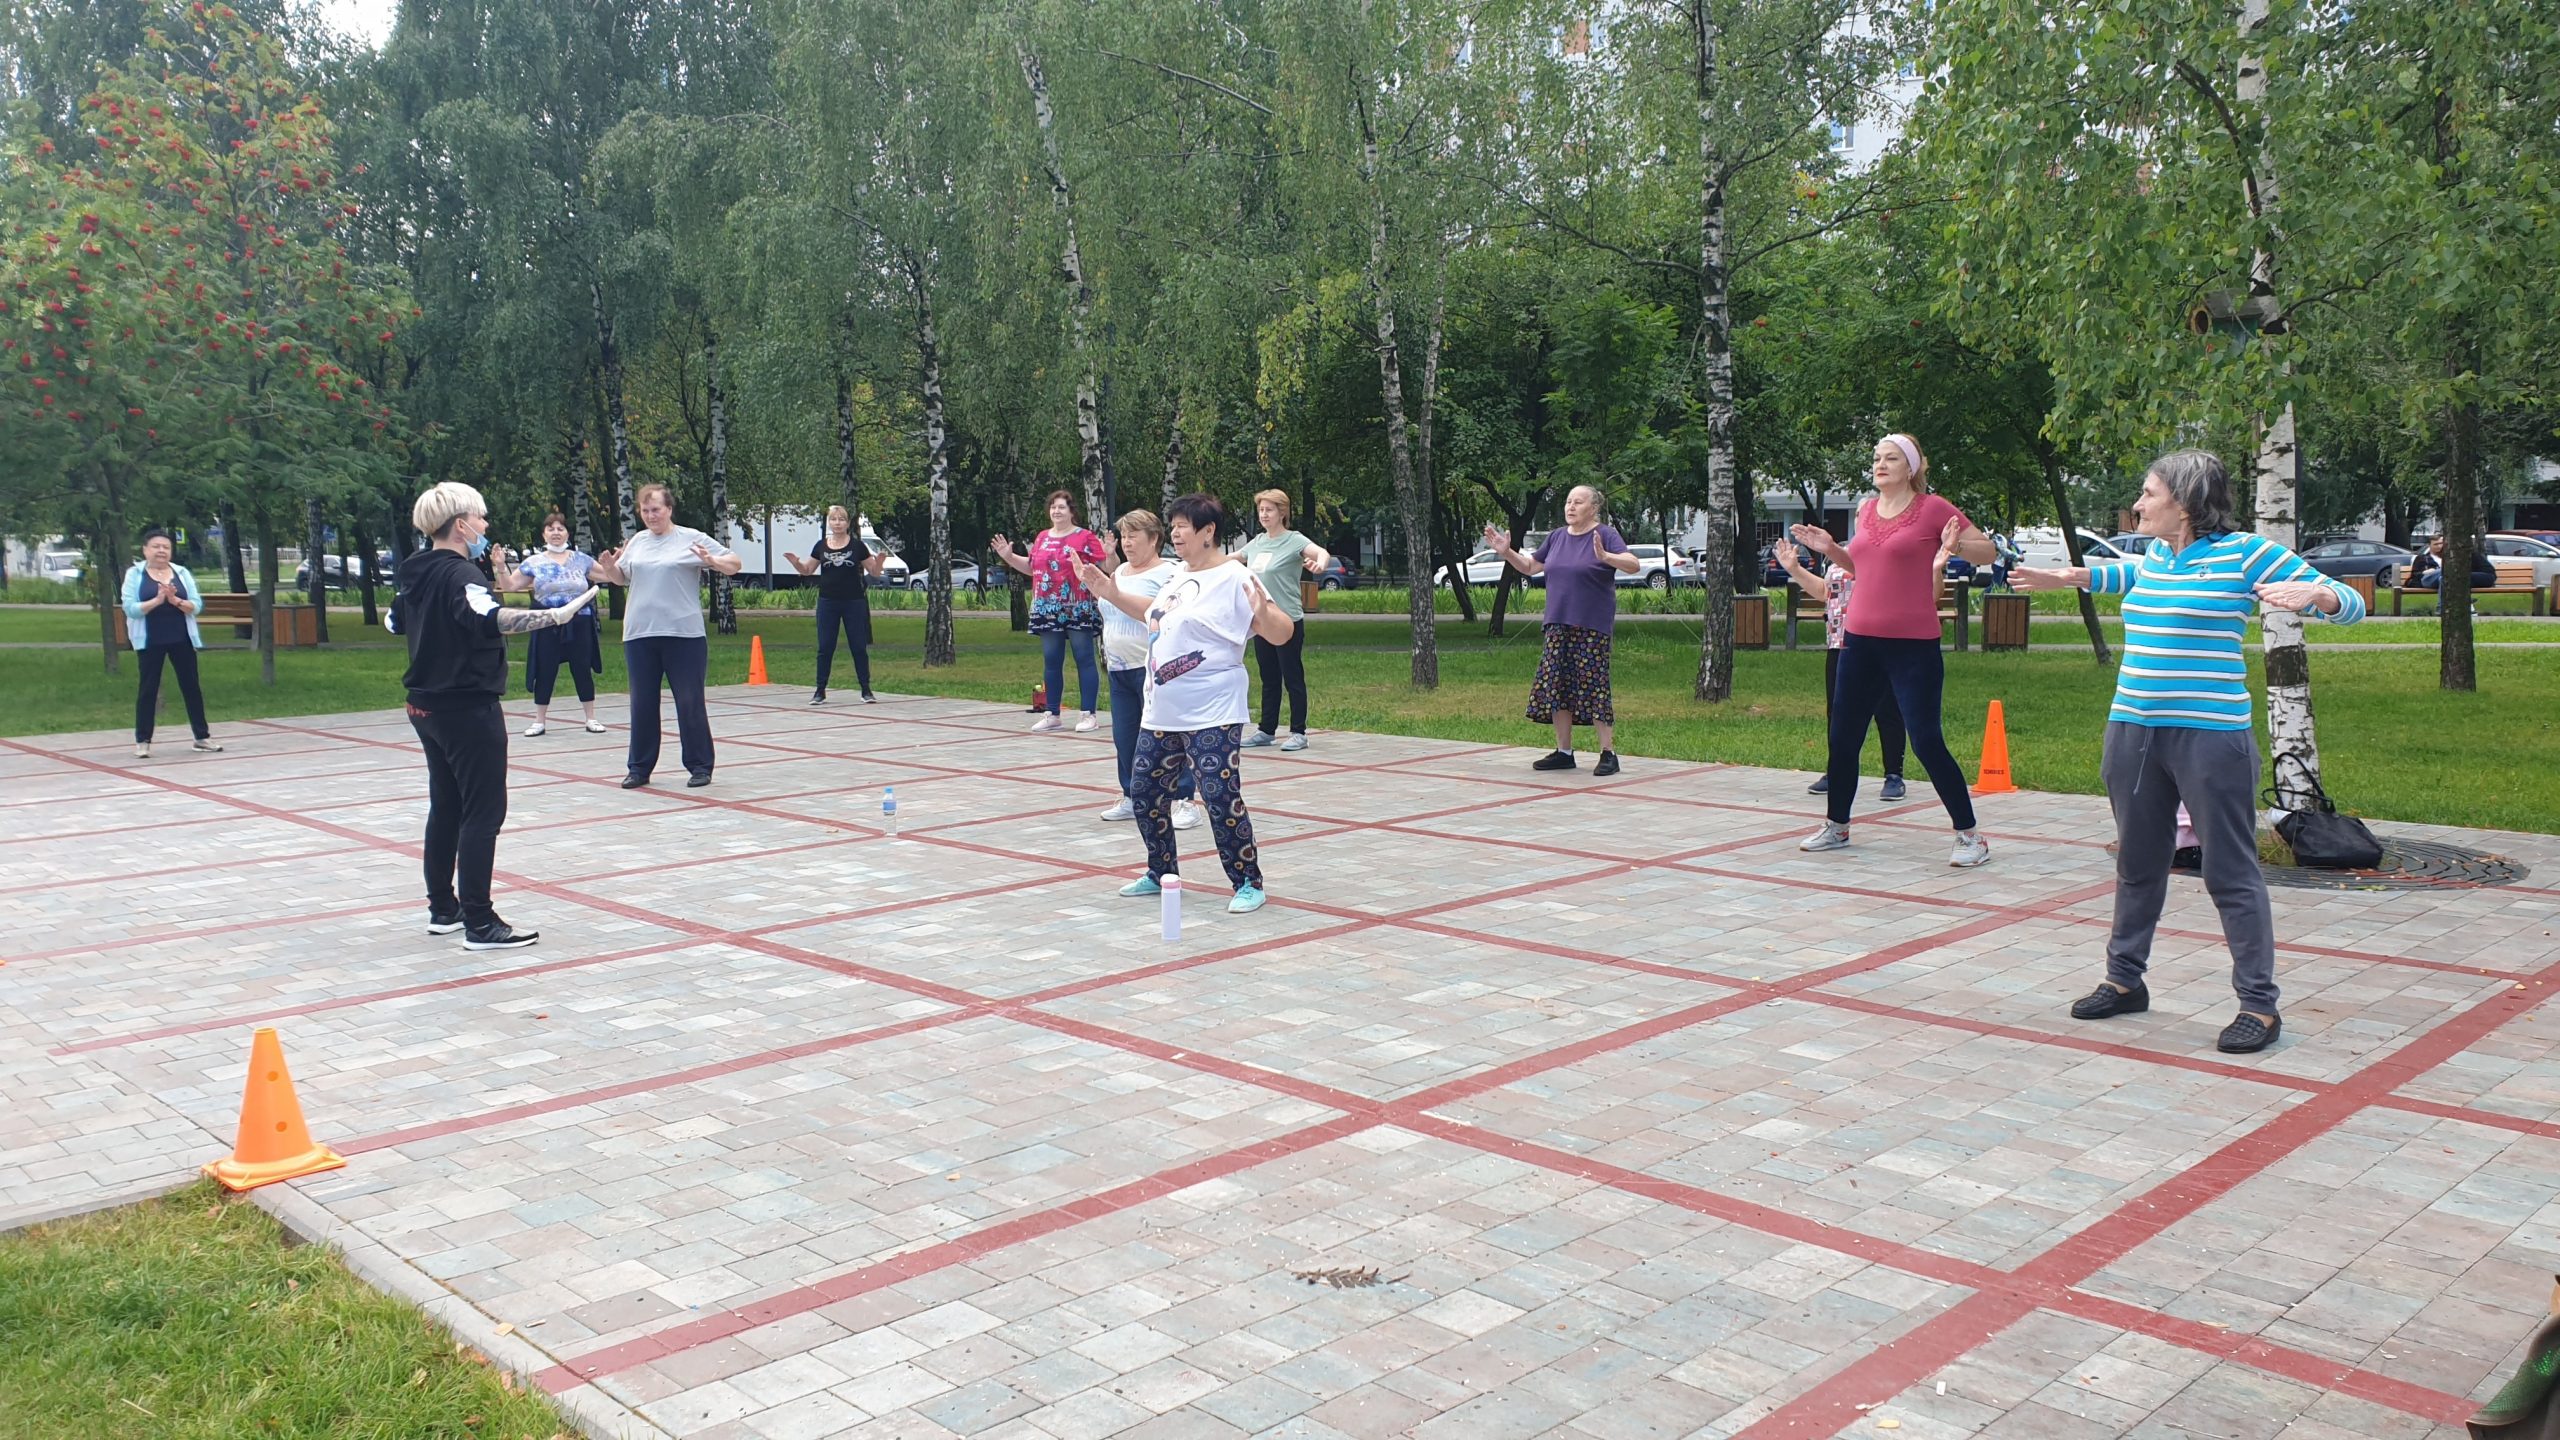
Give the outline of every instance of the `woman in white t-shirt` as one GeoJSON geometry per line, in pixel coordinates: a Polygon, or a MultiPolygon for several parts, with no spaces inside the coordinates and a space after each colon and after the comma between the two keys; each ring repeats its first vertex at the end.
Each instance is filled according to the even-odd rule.
{"type": "Polygon", "coordinates": [[[1225,505],[1210,495],[1194,493],[1175,501],[1168,513],[1169,538],[1184,567],[1151,599],[1128,592],[1090,563],[1079,564],[1078,578],[1086,588],[1123,613],[1143,620],[1150,633],[1143,711],[1131,776],[1133,806],[1148,855],[1148,872],[1119,891],[1130,898],[1158,894],[1161,876],[1179,874],[1169,803],[1178,778],[1188,770],[1206,808],[1224,872],[1235,890],[1229,913],[1250,913],[1265,903],[1258,857],[1241,788],[1238,756],[1247,709],[1246,646],[1253,636],[1283,644],[1294,629],[1249,569],[1221,550],[1234,525],[1225,505]]]}
{"type": "MultiPolygon", "coordinates": [[[[1122,798],[1100,816],[1107,821],[1131,820],[1134,814],[1131,786],[1132,769],[1142,717],[1150,635],[1144,621],[1112,604],[1100,606],[1118,782],[1122,798]]],[[[1138,508],[1122,515],[1114,526],[1123,557],[1112,578],[1124,594],[1151,601],[1183,567],[1162,554],[1163,523],[1153,512],[1138,508]]],[[[1179,776],[1171,821],[1176,830],[1195,828],[1200,820],[1188,771],[1179,776]]]]}

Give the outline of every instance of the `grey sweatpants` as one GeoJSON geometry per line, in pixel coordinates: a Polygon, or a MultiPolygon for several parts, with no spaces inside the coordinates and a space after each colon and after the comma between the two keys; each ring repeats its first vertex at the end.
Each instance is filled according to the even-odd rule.
{"type": "Polygon", "coordinates": [[[2257,851],[2258,752],[2253,731],[2150,727],[2112,721],[2105,736],[2101,770],[2118,826],[2118,888],[2107,954],[2107,979],[2126,987],[2142,985],[2174,853],[2177,806],[2184,801],[2201,848],[2203,879],[2218,911],[2233,961],[2233,986],[2244,1010],[2277,1015],[2271,910],[2257,851]]]}

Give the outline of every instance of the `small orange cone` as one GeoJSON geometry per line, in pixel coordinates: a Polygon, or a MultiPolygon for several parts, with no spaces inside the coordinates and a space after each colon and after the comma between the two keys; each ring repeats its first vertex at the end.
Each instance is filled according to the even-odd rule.
{"type": "Polygon", "coordinates": [[[751,636],[751,652],[747,684],[751,686],[766,686],[769,682],[761,635],[751,636]]]}
{"type": "Polygon", "coordinates": [[[2014,793],[2018,788],[2012,778],[2002,701],[1995,699],[1989,702],[1981,760],[1972,790],[1976,794],[2014,793]]]}
{"type": "Polygon", "coordinates": [[[344,1167],[346,1162],[336,1152],[312,1142],[287,1070],[276,1030],[261,1027],[255,1034],[233,1156],[203,1166],[204,1172],[233,1192],[344,1167]]]}

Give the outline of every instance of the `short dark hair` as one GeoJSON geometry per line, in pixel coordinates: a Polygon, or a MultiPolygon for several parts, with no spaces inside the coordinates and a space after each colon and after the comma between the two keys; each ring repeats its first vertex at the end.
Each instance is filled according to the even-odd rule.
{"type": "Polygon", "coordinates": [[[1052,506],[1062,500],[1067,503],[1072,517],[1081,517],[1075,498],[1068,490],[1062,488],[1053,491],[1043,500],[1042,509],[1044,514],[1052,506]]]}
{"type": "Polygon", "coordinates": [[[154,539],[172,540],[168,531],[157,526],[145,529],[136,545],[146,545],[154,539]]]}
{"type": "Polygon", "coordinates": [[[2158,476],[2174,502],[2187,513],[2192,533],[2199,538],[2227,533],[2235,529],[2235,504],[2227,472],[2219,457],[2208,451],[2190,448],[2165,453],[2149,467],[2149,473],[2158,476]]]}
{"type": "Polygon", "coordinates": [[[1231,513],[1220,499],[1204,492],[1194,492],[1178,498],[1167,509],[1167,525],[1180,521],[1194,529],[1208,531],[1216,543],[1222,544],[1234,534],[1231,513]]]}

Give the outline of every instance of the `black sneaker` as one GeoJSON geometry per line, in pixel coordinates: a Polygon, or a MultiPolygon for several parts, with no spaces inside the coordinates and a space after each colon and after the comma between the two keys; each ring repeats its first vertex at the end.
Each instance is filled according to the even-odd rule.
{"type": "Polygon", "coordinates": [[[2265,1049],[2280,1037],[2282,1028],[2281,1017],[2270,1023],[2250,1014],[2243,1013],[2221,1031],[2218,1036],[2217,1051],[2230,1054],[2252,1053],[2265,1049]]]}
{"type": "Polygon", "coordinates": [[[689,788],[699,788],[711,784],[712,777],[709,772],[690,774],[686,783],[689,788]]]}
{"type": "Polygon", "coordinates": [[[876,695],[866,688],[860,694],[860,701],[864,704],[874,704],[878,703],[876,695]]]}
{"type": "Polygon", "coordinates": [[[464,923],[458,912],[447,912],[436,910],[432,905],[426,929],[428,934],[438,936],[451,934],[464,928],[464,923]]]}
{"type": "Polygon", "coordinates": [[[827,696],[825,690],[818,690],[813,693],[808,703],[813,706],[826,704],[827,696]]]}
{"type": "Polygon", "coordinates": [[[649,784],[650,776],[634,772],[627,774],[620,783],[620,788],[626,789],[640,788],[649,784]]]}
{"type": "Polygon", "coordinates": [[[1556,750],[1534,762],[1532,768],[1538,771],[1562,771],[1577,769],[1577,759],[1571,751],[1556,750]]]}
{"type": "Polygon", "coordinates": [[[1620,763],[1613,750],[1604,750],[1600,755],[1592,773],[1597,777],[1606,777],[1620,773],[1620,763]]]}
{"type": "Polygon", "coordinates": [[[1886,802],[1899,801],[1907,797],[1907,787],[1903,775],[1889,773],[1884,780],[1881,792],[1881,799],[1886,802]]]}
{"type": "Polygon", "coordinates": [[[2201,874],[2201,849],[2199,845],[2175,848],[2171,861],[2170,870],[2178,873],[2201,874]]]}
{"type": "Polygon", "coordinates": [[[529,930],[518,931],[501,920],[495,920],[484,926],[469,926],[465,928],[465,948],[474,951],[494,950],[529,946],[538,940],[538,932],[529,930]]]}
{"type": "Polygon", "coordinates": [[[2116,1015],[2146,1012],[2149,1006],[2147,987],[2138,985],[2129,990],[2119,990],[2111,983],[2103,981],[2089,994],[2071,1005],[2070,1013],[2073,1018],[2086,1020],[2108,1018],[2116,1015]]]}
{"type": "Polygon", "coordinates": [[[1827,794],[1829,789],[1828,778],[1827,774],[1810,783],[1807,787],[1807,792],[1813,794],[1827,794]]]}

